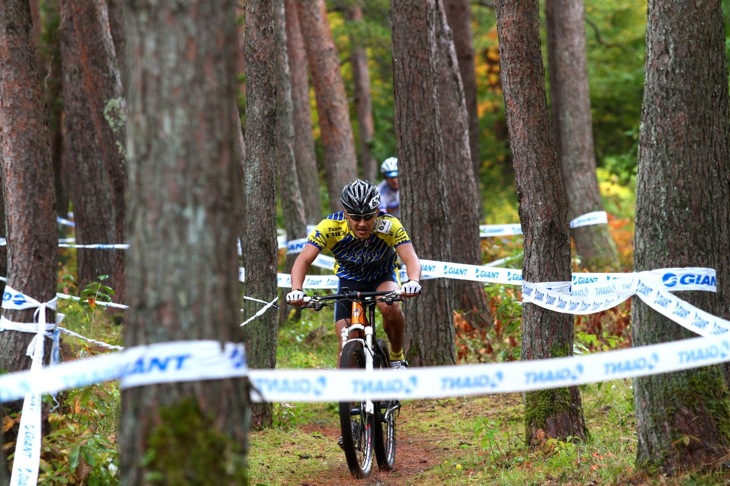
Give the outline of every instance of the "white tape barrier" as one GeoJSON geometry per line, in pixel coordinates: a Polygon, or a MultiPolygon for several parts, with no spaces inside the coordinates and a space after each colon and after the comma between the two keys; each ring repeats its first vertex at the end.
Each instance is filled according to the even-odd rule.
{"type": "Polygon", "coordinates": [[[220,379],[247,376],[247,369],[243,344],[221,343],[216,340],[166,342],[130,348],[123,351],[91,357],[37,370],[32,370],[0,375],[0,402],[17,400],[28,395],[52,393],[118,379],[122,388],[164,383],[220,379]]]}
{"type": "Polygon", "coordinates": [[[248,376],[260,394],[252,397],[256,402],[321,402],[360,399],[364,397],[375,399],[416,399],[518,392],[561,387],[664,373],[711,365],[730,360],[730,340],[725,337],[696,338],[622,350],[571,357],[507,363],[414,368],[406,370],[377,370],[370,374],[362,370],[246,370],[242,345],[227,343],[224,348],[216,341],[171,342],[133,348],[123,351],[66,363],[38,371],[28,371],[0,376],[0,401],[16,400],[28,394],[50,393],[120,378],[122,387],[140,386],[152,384],[248,376]]]}
{"type": "Polygon", "coordinates": [[[250,370],[250,379],[261,395],[260,399],[270,402],[323,402],[361,399],[365,397],[372,399],[419,399],[520,392],[563,387],[665,373],[716,364],[730,360],[730,339],[713,337],[709,338],[696,338],[655,345],[581,356],[507,363],[415,368],[394,371],[390,370],[376,371],[369,375],[366,371],[320,370],[250,370]]]}
{"type": "MultiPolygon", "coordinates": [[[[695,267],[672,268],[630,273],[573,273],[571,290],[573,294],[586,296],[596,294],[602,295],[615,287],[607,285],[612,282],[623,282],[624,288],[630,288],[638,278],[660,284],[668,291],[689,291],[693,290],[716,291],[716,273],[714,269],[695,267]]],[[[522,285],[522,270],[478,265],[450,263],[421,259],[422,279],[445,278],[481,282],[487,284],[522,285]]],[[[338,278],[334,275],[319,276],[309,275],[305,279],[303,287],[310,290],[338,289],[338,278]]],[[[291,288],[291,278],[289,274],[277,273],[278,288],[291,288]]],[[[403,278],[408,278],[404,276],[405,270],[401,270],[403,278]]]]}
{"type": "Polygon", "coordinates": [[[71,227],[75,227],[75,222],[71,221],[71,220],[60,217],[57,217],[57,222],[62,225],[70,226],[71,227]]]}
{"type": "Polygon", "coordinates": [[[63,243],[59,243],[59,248],[68,248],[91,249],[116,250],[125,250],[129,249],[129,244],[81,244],[63,243]]]}
{"type": "Polygon", "coordinates": [[[608,292],[603,296],[578,296],[548,288],[551,284],[523,282],[522,294],[524,303],[532,303],[556,312],[574,314],[592,314],[615,306],[633,295],[637,295],[641,300],[653,309],[689,330],[706,337],[724,335],[730,333],[730,321],[712,315],[686,302],[667,291],[664,285],[660,282],[638,278],[628,290],[623,283],[607,285],[614,286],[613,292],[608,292]]]}
{"type": "MultiPolygon", "coordinates": [[[[40,393],[30,393],[24,395],[24,399],[18,437],[15,450],[15,458],[11,475],[10,486],[36,484],[40,460],[41,440],[41,423],[42,397],[40,393]]],[[[55,309],[56,298],[48,302],[42,303],[28,297],[6,285],[3,297],[2,308],[14,310],[36,309],[35,313],[36,323],[27,326],[35,326],[36,332],[27,350],[27,355],[31,357],[31,367],[29,373],[37,373],[42,370],[44,353],[44,337],[47,330],[46,315],[46,308],[55,309]]],[[[23,325],[4,320],[1,325],[18,327],[23,325]]]]}

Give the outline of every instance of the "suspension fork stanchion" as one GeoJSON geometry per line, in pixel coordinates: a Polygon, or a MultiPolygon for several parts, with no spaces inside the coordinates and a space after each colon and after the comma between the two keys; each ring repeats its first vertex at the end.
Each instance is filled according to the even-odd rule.
{"type": "MultiPolygon", "coordinates": [[[[373,330],[372,325],[368,326],[365,307],[361,301],[353,300],[351,312],[352,319],[351,324],[355,325],[357,324],[359,329],[364,332],[364,345],[365,369],[369,372],[373,370],[373,363],[372,340],[373,330]]],[[[365,399],[365,408],[367,414],[374,414],[374,405],[371,399],[365,399]]]]}

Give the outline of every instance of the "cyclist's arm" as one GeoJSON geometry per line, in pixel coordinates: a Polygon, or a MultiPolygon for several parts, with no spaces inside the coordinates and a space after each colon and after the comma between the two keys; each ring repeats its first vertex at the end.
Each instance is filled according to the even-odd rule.
{"type": "Polygon", "coordinates": [[[412,244],[410,243],[404,243],[396,246],[396,251],[402,262],[406,265],[407,274],[409,280],[415,280],[420,281],[421,275],[421,268],[420,261],[412,244]]]}
{"type": "Polygon", "coordinates": [[[292,267],[291,274],[291,284],[293,290],[302,290],[306,274],[313,261],[317,258],[321,251],[318,247],[312,244],[305,244],[301,253],[299,254],[292,267]]]}

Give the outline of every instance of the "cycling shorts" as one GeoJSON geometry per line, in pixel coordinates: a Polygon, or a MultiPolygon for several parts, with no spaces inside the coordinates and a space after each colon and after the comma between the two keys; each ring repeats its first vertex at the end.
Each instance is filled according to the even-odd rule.
{"type": "MultiPolygon", "coordinates": [[[[369,282],[362,282],[340,278],[337,293],[341,293],[347,291],[356,291],[365,292],[376,291],[378,286],[384,282],[391,281],[400,284],[396,271],[392,271],[373,281],[369,282]]],[[[344,319],[350,320],[352,308],[350,300],[341,300],[336,302],[335,313],[335,322],[344,319]]]]}

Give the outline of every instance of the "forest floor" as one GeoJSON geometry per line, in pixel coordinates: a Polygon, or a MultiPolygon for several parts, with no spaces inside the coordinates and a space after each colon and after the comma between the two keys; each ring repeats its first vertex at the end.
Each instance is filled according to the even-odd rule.
{"type": "Polygon", "coordinates": [[[649,486],[730,485],[730,473],[726,467],[700,473],[683,473],[673,478],[635,471],[636,445],[636,426],[631,404],[631,381],[618,381],[582,388],[582,394],[586,423],[591,436],[584,442],[566,442],[549,439],[536,449],[527,448],[524,439],[524,407],[521,394],[507,394],[410,401],[404,402],[397,424],[397,450],[395,468],[389,472],[380,472],[375,464],[369,478],[355,481],[350,474],[344,455],[337,444],[340,431],[335,404],[278,404],[275,408],[279,425],[250,433],[249,471],[251,486],[417,486],[422,485],[583,486],[614,485],[649,486]]]}
{"type": "Polygon", "coordinates": [[[433,472],[445,468],[452,469],[460,476],[468,476],[468,472],[459,467],[458,458],[465,447],[472,449],[476,446],[473,432],[462,430],[452,422],[463,423],[483,414],[486,408],[499,405],[495,402],[519,402],[517,395],[483,397],[472,400],[463,399],[423,400],[404,403],[397,424],[397,443],[396,464],[393,471],[380,472],[375,464],[369,478],[362,480],[353,479],[347,467],[344,455],[337,444],[340,433],[339,423],[334,415],[328,420],[302,424],[288,441],[284,441],[277,452],[263,458],[258,450],[273,432],[269,431],[252,432],[250,461],[252,473],[251,485],[299,485],[303,486],[368,485],[407,485],[434,484],[433,472]],[[302,434],[313,439],[315,445],[303,446],[302,434]]]}

